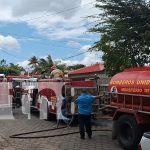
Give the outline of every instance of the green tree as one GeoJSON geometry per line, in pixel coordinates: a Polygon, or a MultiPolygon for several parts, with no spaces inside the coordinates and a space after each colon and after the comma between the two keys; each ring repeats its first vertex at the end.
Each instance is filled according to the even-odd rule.
{"type": "Polygon", "coordinates": [[[97,18],[102,21],[100,21],[89,31],[100,34],[100,40],[95,43],[91,49],[92,50],[103,51],[104,55],[103,56],[104,63],[106,71],[109,75],[113,75],[121,71],[125,68],[130,67],[144,66],[146,64],[150,62],[150,41],[149,43],[150,37],[150,3],[146,0],[125,0],[127,1],[121,0],[97,0],[96,8],[100,9],[101,14],[92,17],[97,18]]]}
{"type": "Polygon", "coordinates": [[[0,73],[2,73],[6,75],[6,76],[9,75],[19,75],[20,74],[20,70],[8,67],[0,66],[0,73]]]}
{"type": "Polygon", "coordinates": [[[33,66],[31,67],[35,69],[38,65],[38,58],[35,56],[34,56],[30,58],[29,61],[29,65],[33,66]]]}
{"type": "Polygon", "coordinates": [[[6,76],[9,75],[20,75],[21,71],[24,71],[24,68],[18,65],[19,64],[16,65],[12,63],[9,64],[9,66],[6,62],[6,60],[2,59],[0,62],[0,73],[2,73],[6,75],[6,76]]]}
{"type": "Polygon", "coordinates": [[[75,64],[77,65],[68,66],[67,69],[70,70],[75,70],[85,67],[85,65],[81,64],[75,64]]]}
{"type": "Polygon", "coordinates": [[[0,62],[0,66],[6,66],[6,60],[2,59],[0,62]]]}
{"type": "Polygon", "coordinates": [[[41,58],[39,61],[39,69],[42,71],[46,71],[49,75],[51,70],[50,69],[53,65],[53,61],[50,55],[49,55],[45,58],[47,59],[41,58]]]}
{"type": "Polygon", "coordinates": [[[31,57],[29,60],[29,64],[27,65],[31,65],[32,70],[33,69],[32,73],[34,73],[38,71],[39,71],[39,67],[38,64],[39,66],[39,61],[37,57],[35,56],[31,57]]]}
{"type": "Polygon", "coordinates": [[[16,65],[12,63],[9,63],[8,67],[12,69],[18,70],[20,74],[22,72],[20,71],[25,71],[25,69],[21,66],[18,65],[20,64],[16,64],[16,65]]]}

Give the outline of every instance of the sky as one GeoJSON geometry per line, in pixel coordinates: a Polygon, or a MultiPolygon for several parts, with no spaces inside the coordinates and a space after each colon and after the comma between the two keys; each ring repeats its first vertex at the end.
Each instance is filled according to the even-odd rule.
{"type": "Polygon", "coordinates": [[[55,61],[60,61],[68,65],[83,64],[88,66],[94,64],[98,62],[102,62],[101,58],[103,53],[99,52],[86,52],[100,37],[98,34],[94,34],[87,32],[89,28],[93,26],[95,22],[93,19],[87,18],[87,16],[99,14],[99,10],[94,7],[95,0],[36,0],[0,0],[0,60],[5,59],[7,63],[11,63],[18,64],[28,69],[28,61],[31,57],[35,56],[39,58],[46,58],[47,55],[51,55],[52,59],[55,61]],[[75,57],[69,57],[71,56],[77,56],[75,57]]]}

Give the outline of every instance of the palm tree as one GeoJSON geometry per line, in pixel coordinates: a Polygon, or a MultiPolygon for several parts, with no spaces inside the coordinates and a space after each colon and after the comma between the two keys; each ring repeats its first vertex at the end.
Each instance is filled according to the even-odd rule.
{"type": "Polygon", "coordinates": [[[38,71],[38,62],[39,64],[38,59],[36,56],[34,56],[32,57],[28,60],[29,62],[28,66],[29,65],[31,65],[31,68],[33,68],[32,74],[34,72],[36,72],[38,71]]]}
{"type": "Polygon", "coordinates": [[[50,72],[50,68],[53,66],[53,62],[52,59],[50,55],[49,55],[45,58],[47,59],[41,58],[39,61],[39,67],[42,71],[46,71],[49,75],[50,72]]]}
{"type": "Polygon", "coordinates": [[[0,66],[4,66],[2,67],[7,66],[6,64],[6,60],[2,59],[0,62],[0,66]]]}
{"type": "Polygon", "coordinates": [[[35,68],[38,66],[38,58],[35,56],[31,57],[29,60],[29,64],[27,65],[31,65],[34,69],[35,68]]]}

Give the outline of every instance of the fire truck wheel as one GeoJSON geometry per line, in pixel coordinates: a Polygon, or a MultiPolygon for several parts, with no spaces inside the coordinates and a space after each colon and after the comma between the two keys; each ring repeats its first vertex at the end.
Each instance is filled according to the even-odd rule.
{"type": "Polygon", "coordinates": [[[124,149],[129,150],[137,150],[137,146],[142,136],[142,134],[141,130],[134,117],[135,116],[128,115],[124,115],[120,117],[118,121],[118,140],[120,144],[124,149]]]}
{"type": "Polygon", "coordinates": [[[113,120],[112,131],[112,138],[114,141],[117,137],[118,133],[118,125],[117,127],[118,123],[116,119],[114,122],[113,120]]]}

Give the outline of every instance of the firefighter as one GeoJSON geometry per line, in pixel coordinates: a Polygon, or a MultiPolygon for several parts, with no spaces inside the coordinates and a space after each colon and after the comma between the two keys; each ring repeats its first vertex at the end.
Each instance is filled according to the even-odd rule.
{"type": "Polygon", "coordinates": [[[76,103],[78,107],[78,117],[79,125],[80,137],[81,139],[85,139],[85,128],[89,139],[93,138],[92,137],[91,122],[92,105],[92,103],[93,103],[95,99],[100,98],[99,94],[98,96],[92,96],[92,95],[88,93],[87,89],[82,89],[82,91],[80,92],[82,92],[80,96],[77,98],[76,103]]]}
{"type": "Polygon", "coordinates": [[[53,65],[51,68],[50,78],[63,78],[63,72],[59,69],[57,69],[56,65],[53,65]]]}

